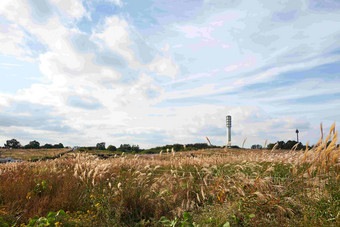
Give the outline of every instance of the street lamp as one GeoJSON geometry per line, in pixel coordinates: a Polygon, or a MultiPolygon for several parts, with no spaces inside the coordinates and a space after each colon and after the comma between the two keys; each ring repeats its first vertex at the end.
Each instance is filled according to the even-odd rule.
{"type": "Polygon", "coordinates": [[[298,135],[299,131],[300,130],[296,129],[297,139],[297,143],[299,143],[299,139],[298,135]]]}

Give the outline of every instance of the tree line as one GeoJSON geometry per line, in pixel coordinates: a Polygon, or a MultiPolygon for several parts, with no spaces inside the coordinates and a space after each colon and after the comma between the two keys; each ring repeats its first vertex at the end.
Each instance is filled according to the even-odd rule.
{"type": "Polygon", "coordinates": [[[41,147],[39,142],[35,140],[31,141],[26,145],[22,146],[20,142],[19,141],[15,139],[10,139],[12,140],[7,140],[5,144],[4,143],[4,148],[9,149],[53,149],[64,148],[64,145],[61,143],[52,145],[47,143],[41,147]]]}
{"type": "Polygon", "coordinates": [[[114,146],[115,145],[110,145],[106,148],[105,142],[101,142],[96,144],[96,146],[84,147],[79,147],[78,150],[81,151],[89,151],[102,150],[106,150],[110,152],[115,152],[138,153],[143,154],[158,153],[162,151],[165,152],[169,151],[170,153],[173,149],[176,152],[181,151],[185,151],[202,149],[213,148],[221,148],[220,146],[210,145],[206,143],[183,144],[176,144],[161,146],[156,147],[148,149],[142,149],[137,145],[126,144],[122,144],[118,147],[114,146]]]}
{"type": "MultiPolygon", "coordinates": [[[[297,141],[291,140],[286,141],[288,142],[282,141],[278,141],[275,143],[269,143],[265,149],[272,150],[276,144],[276,149],[283,149],[290,150],[296,147],[296,150],[306,149],[306,145],[304,145],[300,142],[298,143],[297,141]]],[[[251,149],[263,149],[263,146],[258,144],[255,144],[251,146],[251,149]]],[[[308,146],[309,150],[311,147],[312,146],[308,146]]]]}
{"type": "MultiPolygon", "coordinates": [[[[277,141],[276,143],[272,143],[268,144],[267,149],[271,150],[271,148],[272,150],[277,143],[276,150],[277,149],[283,149],[290,150],[294,148],[296,145],[296,150],[306,149],[306,146],[304,145],[300,142],[298,143],[297,141],[291,140],[286,141],[288,142],[281,141],[277,141]]],[[[311,148],[310,145],[309,148],[311,148]]]]}
{"type": "MultiPolygon", "coordinates": [[[[80,151],[85,151],[106,150],[110,152],[114,152],[139,153],[158,153],[162,151],[165,152],[174,150],[175,152],[182,151],[186,151],[202,149],[215,148],[221,148],[224,146],[209,145],[206,143],[182,144],[176,144],[161,146],[156,147],[148,149],[141,149],[138,145],[122,144],[118,147],[110,144],[107,148],[105,142],[101,142],[96,144],[96,146],[84,147],[77,148],[80,151]]],[[[20,142],[15,139],[5,141],[4,148],[9,149],[53,149],[64,148],[64,145],[61,143],[52,145],[47,143],[41,146],[39,142],[35,140],[31,141],[26,145],[22,146],[20,142]]],[[[277,144],[276,149],[284,149],[291,150],[295,145],[297,150],[306,149],[306,146],[299,142],[292,140],[288,140],[287,142],[283,141],[277,141],[276,143],[272,143],[268,144],[266,148],[270,150],[277,144]]],[[[262,145],[256,144],[251,146],[251,149],[263,149],[262,145]]],[[[234,145],[229,148],[240,149],[239,146],[234,145]]],[[[311,148],[311,146],[308,147],[311,148]]]]}
{"type": "Polygon", "coordinates": [[[104,142],[100,142],[102,143],[97,143],[97,145],[96,146],[80,147],[77,150],[81,152],[88,151],[98,151],[96,150],[102,151],[106,150],[110,152],[117,152],[115,151],[121,152],[136,153],[140,153],[142,149],[139,148],[139,145],[121,144],[120,147],[117,148],[117,147],[113,145],[109,145],[106,149],[106,143],[104,142]]]}

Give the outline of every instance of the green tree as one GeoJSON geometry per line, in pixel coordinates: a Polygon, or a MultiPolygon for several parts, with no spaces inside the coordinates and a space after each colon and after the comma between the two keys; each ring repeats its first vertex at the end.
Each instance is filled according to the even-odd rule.
{"type": "Polygon", "coordinates": [[[51,144],[47,144],[47,143],[40,148],[49,149],[53,148],[53,145],[51,144]]]}
{"type": "Polygon", "coordinates": [[[20,142],[15,139],[10,139],[12,140],[7,140],[5,144],[4,145],[5,148],[11,148],[16,149],[21,147],[21,146],[20,142]]]}
{"type": "Polygon", "coordinates": [[[138,153],[141,151],[139,147],[139,145],[132,145],[131,150],[133,151],[131,152],[138,153]]]}
{"type": "Polygon", "coordinates": [[[29,144],[30,149],[39,149],[40,147],[40,143],[38,141],[34,140],[35,141],[30,141],[29,144]]]}
{"type": "Polygon", "coordinates": [[[275,145],[274,143],[269,143],[267,146],[268,151],[269,150],[272,150],[275,145]]]}
{"type": "Polygon", "coordinates": [[[255,144],[251,146],[251,149],[262,149],[263,148],[262,145],[256,144],[255,144]]]}
{"type": "Polygon", "coordinates": [[[107,150],[112,151],[112,152],[117,150],[117,148],[115,146],[111,145],[110,144],[107,148],[107,150]]]}
{"type": "Polygon", "coordinates": [[[121,144],[119,148],[118,149],[119,151],[124,152],[131,152],[132,150],[132,148],[130,144],[121,144]]]}
{"type": "Polygon", "coordinates": [[[100,150],[105,150],[105,142],[100,142],[102,143],[97,143],[96,148],[100,150]]]}
{"type": "Polygon", "coordinates": [[[185,148],[184,147],[182,144],[174,144],[173,147],[176,152],[181,150],[185,148]]]}
{"type": "Polygon", "coordinates": [[[240,147],[236,145],[232,145],[231,147],[230,145],[230,148],[235,149],[240,149],[240,147]]]}
{"type": "MultiPolygon", "coordinates": [[[[292,140],[288,140],[285,145],[284,148],[285,149],[289,149],[289,150],[293,148],[297,143],[297,141],[292,140]]],[[[297,149],[301,149],[303,147],[301,143],[300,142],[297,146],[297,149]]]]}
{"type": "Polygon", "coordinates": [[[276,148],[277,149],[285,149],[286,143],[283,141],[277,141],[276,145],[277,144],[278,144],[276,148]]]}
{"type": "Polygon", "coordinates": [[[61,143],[53,145],[54,148],[64,148],[64,145],[61,143]]]}

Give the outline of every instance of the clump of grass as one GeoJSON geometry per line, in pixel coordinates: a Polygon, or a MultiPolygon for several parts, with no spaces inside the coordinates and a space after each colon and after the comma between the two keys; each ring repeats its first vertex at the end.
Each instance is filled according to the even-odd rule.
{"type": "MultiPolygon", "coordinates": [[[[301,163],[307,163],[311,166],[303,173],[307,173],[309,177],[310,176],[317,174],[317,175],[322,174],[329,176],[333,174],[337,181],[339,180],[340,160],[340,147],[337,149],[337,136],[338,132],[335,129],[335,122],[331,128],[329,133],[325,140],[323,140],[323,135],[316,145],[310,150],[306,149],[301,159],[301,163]]],[[[321,126],[321,132],[322,130],[322,124],[321,126]]]]}

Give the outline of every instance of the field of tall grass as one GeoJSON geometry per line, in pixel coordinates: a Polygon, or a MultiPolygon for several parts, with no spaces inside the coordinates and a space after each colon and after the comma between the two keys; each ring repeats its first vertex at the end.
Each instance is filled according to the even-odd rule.
{"type": "Polygon", "coordinates": [[[340,162],[340,150],[336,147],[337,135],[333,126],[328,136],[320,140],[312,149],[299,151],[263,150],[206,150],[178,153],[150,155],[124,155],[103,161],[89,154],[71,154],[59,159],[35,162],[9,163],[0,165],[0,226],[165,226],[340,226],[340,162]]]}

